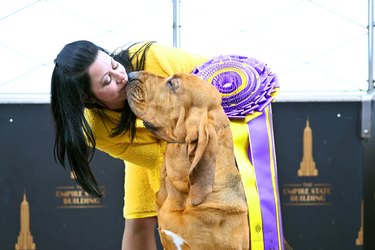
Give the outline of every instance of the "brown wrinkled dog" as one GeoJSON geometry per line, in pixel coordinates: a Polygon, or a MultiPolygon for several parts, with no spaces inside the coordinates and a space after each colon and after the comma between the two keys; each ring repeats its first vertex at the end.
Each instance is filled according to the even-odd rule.
{"type": "Polygon", "coordinates": [[[249,231],[246,199],[240,176],[235,164],[232,136],[230,128],[230,123],[221,106],[221,97],[215,87],[196,76],[187,74],[176,74],[167,78],[160,77],[146,72],[129,73],[129,83],[127,87],[127,97],[131,108],[138,118],[144,121],[146,128],[158,138],[168,142],[161,174],[161,187],[157,195],[157,213],[162,244],[165,249],[192,249],[196,250],[225,249],[250,249],[249,231]]]}

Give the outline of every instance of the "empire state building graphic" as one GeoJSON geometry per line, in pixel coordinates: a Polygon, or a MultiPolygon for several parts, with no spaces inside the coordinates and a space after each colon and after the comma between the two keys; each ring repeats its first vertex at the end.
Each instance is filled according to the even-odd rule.
{"type": "Polygon", "coordinates": [[[312,128],[311,130],[309,119],[307,119],[306,122],[306,126],[303,133],[303,156],[302,160],[300,164],[300,168],[298,170],[298,176],[318,176],[318,170],[316,169],[316,165],[313,158],[313,147],[312,132],[312,128]]]}
{"type": "Polygon", "coordinates": [[[30,213],[29,204],[27,200],[26,199],[26,194],[24,193],[23,197],[23,201],[21,202],[20,215],[20,231],[17,242],[15,245],[15,250],[35,250],[36,246],[34,242],[33,243],[33,238],[30,232],[30,213]]]}

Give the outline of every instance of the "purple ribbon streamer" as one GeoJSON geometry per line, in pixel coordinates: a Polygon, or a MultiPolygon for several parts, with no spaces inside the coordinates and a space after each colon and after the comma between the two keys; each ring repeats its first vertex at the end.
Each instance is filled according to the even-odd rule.
{"type": "Polygon", "coordinates": [[[284,243],[284,239],[282,217],[281,210],[280,195],[278,179],[278,173],[276,157],[275,145],[274,138],[273,124],[272,113],[272,107],[270,104],[269,107],[268,119],[270,123],[270,131],[272,140],[270,141],[272,142],[273,156],[272,154],[273,159],[275,175],[275,179],[277,191],[277,197],[279,202],[277,203],[279,214],[279,222],[280,238],[282,246],[282,250],[283,249],[285,248],[284,243]]]}
{"type": "MultiPolygon", "coordinates": [[[[277,224],[277,219],[279,222],[281,249],[284,249],[281,219],[281,213],[279,204],[275,204],[275,199],[272,178],[272,174],[270,168],[272,167],[275,172],[276,190],[277,198],[279,197],[279,193],[277,179],[276,159],[275,159],[273,143],[272,142],[272,156],[269,152],[269,136],[272,136],[268,134],[267,127],[267,116],[265,111],[260,116],[248,122],[250,148],[248,152],[249,158],[254,166],[256,177],[261,206],[265,249],[279,249],[278,231],[277,224]],[[273,157],[273,166],[271,166],[270,156],[273,157]],[[277,217],[276,210],[276,206],[277,206],[279,213],[277,217]]],[[[271,114],[268,114],[268,119],[271,120],[271,114]]],[[[273,142],[273,136],[270,140],[273,142]]]]}

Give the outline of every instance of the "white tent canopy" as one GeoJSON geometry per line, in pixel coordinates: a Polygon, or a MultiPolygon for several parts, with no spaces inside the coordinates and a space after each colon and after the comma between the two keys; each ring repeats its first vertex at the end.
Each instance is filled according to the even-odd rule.
{"type": "MultiPolygon", "coordinates": [[[[181,29],[181,48],[209,56],[215,56],[221,54],[236,54],[254,57],[267,63],[278,76],[281,86],[281,93],[297,93],[304,92],[345,94],[367,90],[368,67],[367,24],[367,1],[345,0],[341,1],[331,0],[235,0],[231,1],[205,0],[180,0],[181,29]]],[[[135,1],[121,0],[92,1],[70,0],[21,0],[11,1],[1,0],[0,5],[0,102],[12,101],[49,100],[50,82],[54,58],[65,44],[80,39],[90,40],[111,51],[126,44],[137,41],[152,40],[173,46],[173,0],[139,0],[135,1]]]]}

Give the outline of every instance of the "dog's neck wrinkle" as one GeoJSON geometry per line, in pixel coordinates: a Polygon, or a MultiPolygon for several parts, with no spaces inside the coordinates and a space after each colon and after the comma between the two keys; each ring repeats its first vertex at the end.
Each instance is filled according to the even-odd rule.
{"type": "Polygon", "coordinates": [[[186,142],[184,141],[167,141],[168,144],[186,144],[186,142]]]}
{"type": "MultiPolygon", "coordinates": [[[[184,144],[189,143],[184,140],[182,141],[175,140],[177,141],[168,141],[168,140],[165,142],[172,144],[184,144]]],[[[223,126],[218,129],[217,128],[217,133],[220,133],[221,131],[230,127],[230,124],[227,124],[223,126]]]]}

